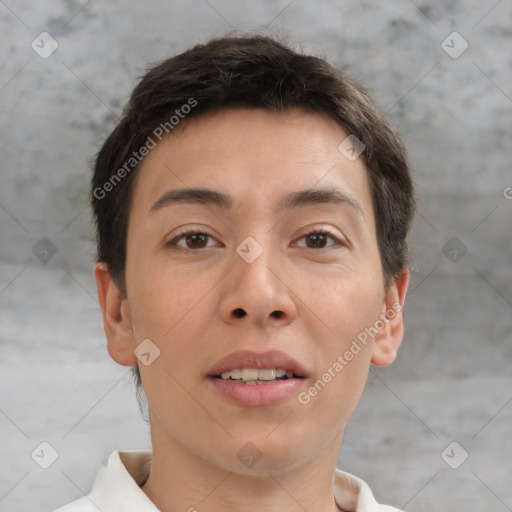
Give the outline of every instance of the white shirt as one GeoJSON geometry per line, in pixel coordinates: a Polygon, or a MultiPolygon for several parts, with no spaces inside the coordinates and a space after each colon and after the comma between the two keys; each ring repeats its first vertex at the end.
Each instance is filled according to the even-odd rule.
{"type": "MultiPolygon", "coordinates": [[[[152,451],[121,451],[115,450],[109,457],[107,466],[99,469],[91,493],[54,511],[55,512],[105,512],[160,512],[157,508],[140,488],[150,468],[152,451]]],[[[361,479],[335,468],[334,497],[339,507],[350,512],[400,512],[398,509],[377,503],[368,485],[361,479]]]]}

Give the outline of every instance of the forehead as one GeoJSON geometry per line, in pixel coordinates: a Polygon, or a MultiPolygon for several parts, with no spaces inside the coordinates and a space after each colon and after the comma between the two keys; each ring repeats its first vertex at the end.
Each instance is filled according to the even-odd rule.
{"type": "Polygon", "coordinates": [[[206,188],[216,190],[234,198],[234,204],[229,205],[233,210],[243,206],[261,211],[274,211],[285,203],[282,199],[291,192],[307,189],[334,189],[354,202],[369,223],[372,217],[372,207],[365,166],[361,158],[350,162],[339,150],[339,145],[348,135],[335,121],[323,115],[298,109],[279,112],[257,109],[225,109],[185,121],[179,129],[162,140],[145,158],[137,172],[132,199],[132,214],[148,216],[156,201],[167,191],[188,188],[206,188]]]}

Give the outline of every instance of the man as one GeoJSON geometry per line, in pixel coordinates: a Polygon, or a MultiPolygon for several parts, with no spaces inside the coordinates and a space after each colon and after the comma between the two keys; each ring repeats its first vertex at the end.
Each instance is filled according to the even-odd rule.
{"type": "Polygon", "coordinates": [[[132,366],[148,401],[153,452],[113,452],[89,495],[62,508],[59,512],[148,510],[174,511],[386,511],[397,510],[377,503],[366,482],[335,467],[344,429],[363,391],[370,364],[384,366],[392,363],[403,336],[402,310],[409,280],[406,238],[414,210],[413,187],[403,146],[362,87],[322,59],[297,53],[284,45],[262,35],[218,38],[167,60],[151,69],[136,87],[120,121],[97,155],[92,186],[92,204],[97,226],[98,255],[95,273],[110,356],[121,365],[132,366]]]}

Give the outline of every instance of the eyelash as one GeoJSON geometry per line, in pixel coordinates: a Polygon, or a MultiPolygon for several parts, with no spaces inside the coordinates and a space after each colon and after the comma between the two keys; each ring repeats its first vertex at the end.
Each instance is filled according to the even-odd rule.
{"type": "MultiPolygon", "coordinates": [[[[202,230],[196,229],[192,229],[179,234],[171,240],[169,242],[165,243],[165,247],[173,250],[187,252],[191,251],[195,252],[199,252],[207,248],[198,249],[194,249],[182,248],[177,246],[177,242],[183,238],[189,235],[200,234],[206,235],[208,237],[213,238],[212,236],[206,233],[202,230]]],[[[313,234],[322,234],[327,235],[337,243],[327,248],[313,249],[309,248],[316,252],[324,251],[330,249],[336,245],[341,246],[346,246],[346,244],[341,241],[328,230],[324,229],[314,229],[302,235],[299,239],[305,238],[313,234]]]]}

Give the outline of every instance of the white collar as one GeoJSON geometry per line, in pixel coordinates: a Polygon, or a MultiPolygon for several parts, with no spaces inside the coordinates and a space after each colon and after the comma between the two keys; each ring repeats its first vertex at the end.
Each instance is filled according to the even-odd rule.
{"type": "MultiPolygon", "coordinates": [[[[139,486],[145,479],[151,465],[152,452],[135,450],[123,451],[116,450],[111,453],[106,467],[102,466],[98,472],[92,490],[90,494],[73,503],[74,507],[67,506],[55,512],[68,512],[88,509],[87,505],[93,505],[105,512],[115,512],[135,510],[139,512],[159,512],[156,507],[139,486]],[[77,505],[84,505],[83,509],[77,505]]],[[[362,480],[355,476],[336,468],[334,478],[334,497],[336,502],[342,509],[355,512],[373,512],[396,511],[397,509],[380,505],[376,501],[368,485],[362,480]]]]}

